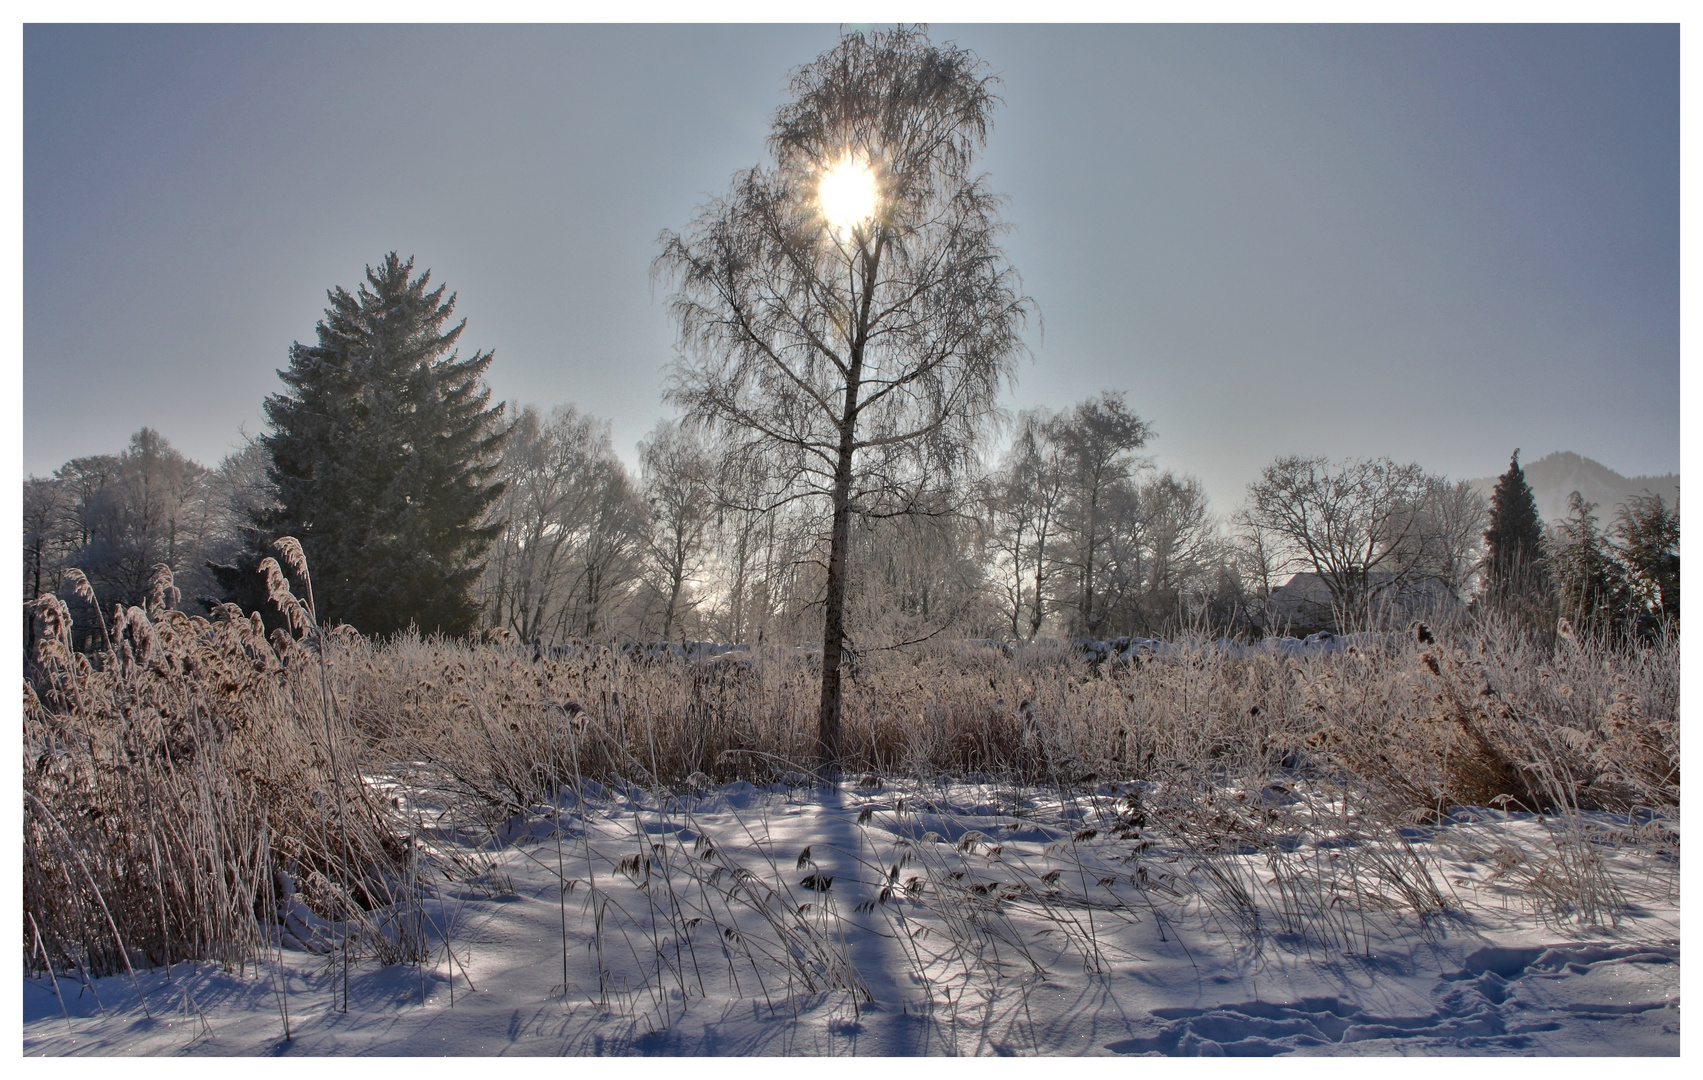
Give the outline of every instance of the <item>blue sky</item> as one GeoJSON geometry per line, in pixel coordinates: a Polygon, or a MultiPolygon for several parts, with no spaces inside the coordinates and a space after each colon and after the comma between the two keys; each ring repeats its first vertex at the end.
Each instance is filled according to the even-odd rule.
{"type": "MultiPolygon", "coordinates": [[[[1060,406],[1109,387],[1156,427],[1159,464],[1201,477],[1220,512],[1232,509],[1260,468],[1278,454],[1389,455],[1459,477],[1499,473],[1516,445],[1528,459],[1571,448],[1630,475],[1679,469],[1679,32],[1674,26],[1216,27],[934,25],[931,34],[975,50],[1004,83],[983,166],[1007,198],[1008,252],[1043,315],[1009,407],[1060,406]]],[[[351,286],[389,249],[412,255],[458,294],[466,347],[496,349],[489,377],[498,396],[548,406],[567,401],[610,420],[624,456],[665,411],[657,394],[675,337],[648,269],[660,230],[679,227],[740,168],[756,164],[788,71],[833,45],[835,26],[28,26],[24,34],[24,472],[43,474],[74,455],[115,451],[143,424],[210,465],[260,419],[291,341],[310,339],[331,285],[351,286]]]]}

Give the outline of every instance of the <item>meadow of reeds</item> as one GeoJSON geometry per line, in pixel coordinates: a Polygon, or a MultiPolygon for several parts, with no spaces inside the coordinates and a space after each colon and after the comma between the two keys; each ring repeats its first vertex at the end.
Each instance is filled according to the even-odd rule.
{"type": "MultiPolygon", "coordinates": [[[[27,969],[85,978],[199,959],[240,968],[286,946],[387,962],[422,961],[443,933],[422,899],[442,880],[479,875],[478,863],[448,850],[416,808],[427,800],[498,836],[506,823],[554,812],[558,850],[576,835],[587,884],[661,875],[669,889],[648,891],[649,933],[715,915],[708,880],[721,890],[727,933],[755,943],[767,932],[793,979],[853,988],[858,977],[832,927],[774,915],[779,877],[715,863],[714,846],[681,863],[655,845],[594,855],[596,829],[560,821],[610,793],[669,815],[669,797],[739,780],[810,784],[818,661],[807,652],[761,649],[706,661],[654,660],[579,642],[545,654],[505,641],[370,640],[296,620],[293,631],[264,635],[258,617],[227,607],[208,619],[177,612],[167,574],[148,608],[115,612],[94,655],[72,653],[68,610],[51,597],[34,603],[39,632],[24,684],[24,946],[27,969]],[[686,894],[708,905],[689,917],[686,894]]],[[[1332,655],[1234,654],[1200,638],[1158,657],[1093,666],[1062,646],[935,645],[858,657],[850,669],[843,727],[849,788],[921,791],[948,778],[1046,794],[1047,805],[1090,804],[1077,839],[1115,837],[1131,851],[1120,871],[1099,848],[1078,858],[1084,896],[1095,879],[1112,900],[1072,901],[1053,880],[1006,879],[1008,892],[989,897],[926,844],[908,881],[872,860],[872,890],[906,889],[960,936],[959,953],[983,955],[977,934],[1021,952],[1023,935],[995,924],[999,903],[1029,902],[1094,964],[1093,912],[1120,910],[1109,882],[1148,886],[1127,861],[1162,845],[1232,933],[1283,929],[1310,946],[1353,948],[1347,913],[1373,901],[1424,916],[1450,906],[1447,884],[1403,839],[1467,806],[1538,812],[1549,825],[1546,851],[1489,853],[1549,916],[1609,922],[1623,901],[1598,856],[1604,844],[1637,845],[1668,866],[1677,863],[1679,729],[1677,641],[1630,649],[1564,639],[1549,647],[1498,623],[1465,622],[1367,638],[1332,655]],[[1359,848],[1332,869],[1296,843],[1297,829],[1359,848]],[[1267,859],[1261,875],[1237,860],[1253,852],[1267,859]],[[1289,808],[1303,799],[1312,816],[1303,828],[1289,808]]],[[[886,809],[893,816],[949,813],[915,794],[886,809]]],[[[992,842],[967,832],[956,862],[992,842]]],[[[606,905],[594,904],[600,972],[606,905]]],[[[300,605],[279,576],[274,599],[300,605]]],[[[564,988],[569,914],[563,901],[564,988]]]]}

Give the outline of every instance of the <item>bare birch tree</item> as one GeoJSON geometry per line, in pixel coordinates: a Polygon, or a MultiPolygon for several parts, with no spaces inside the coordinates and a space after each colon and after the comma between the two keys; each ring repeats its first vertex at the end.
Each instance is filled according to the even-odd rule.
{"type": "Polygon", "coordinates": [[[818,740],[824,774],[837,774],[840,752],[841,676],[852,515],[904,513],[925,502],[925,490],[948,490],[964,466],[1022,347],[1018,334],[1030,305],[999,248],[998,199],[972,170],[996,102],[981,60],[954,45],[934,45],[920,29],[902,28],[869,34],[853,33],[791,77],[792,101],[779,110],[768,142],[772,161],[738,175],[729,194],[706,205],[683,234],[665,232],[655,270],[679,285],[671,304],[683,345],[667,394],[689,419],[742,441],[746,452],[774,460],[788,480],[782,498],[824,500],[829,513],[823,605],[823,651],[818,740]]]}

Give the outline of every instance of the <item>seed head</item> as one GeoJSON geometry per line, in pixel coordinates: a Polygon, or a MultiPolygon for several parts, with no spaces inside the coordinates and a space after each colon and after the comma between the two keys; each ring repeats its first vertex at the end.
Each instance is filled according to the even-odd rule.
{"type": "Polygon", "coordinates": [[[298,576],[307,576],[307,565],[304,552],[299,541],[294,536],[286,536],[278,538],[273,545],[282,553],[287,563],[298,576]]]}

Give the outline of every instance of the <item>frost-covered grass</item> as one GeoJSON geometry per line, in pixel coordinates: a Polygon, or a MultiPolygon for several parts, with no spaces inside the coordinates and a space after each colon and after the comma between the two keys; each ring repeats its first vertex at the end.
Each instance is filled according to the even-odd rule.
{"type": "Polygon", "coordinates": [[[1625,653],[1564,641],[1553,653],[1493,627],[1410,632],[1324,656],[1234,655],[1199,641],[1151,659],[1093,666],[1062,650],[944,646],[862,657],[851,668],[845,718],[847,780],[813,780],[816,663],[808,653],[765,649],[688,663],[580,646],[545,656],[505,645],[329,636],[326,655],[231,612],[211,622],[160,609],[128,612],[95,664],[64,650],[63,611],[48,609],[25,697],[26,1048],[31,1052],[273,1052],[286,1033],[293,1052],[1038,1053],[1105,1052],[1609,1052],[1595,1032],[1636,1054],[1677,1049],[1678,645],[1625,653]]]}

